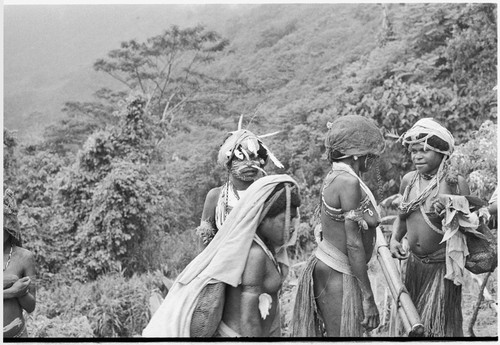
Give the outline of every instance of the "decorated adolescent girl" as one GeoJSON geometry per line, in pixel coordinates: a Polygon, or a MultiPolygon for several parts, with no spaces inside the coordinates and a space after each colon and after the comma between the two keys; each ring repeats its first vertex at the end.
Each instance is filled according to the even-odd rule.
{"type": "Polygon", "coordinates": [[[367,264],[371,257],[379,218],[374,197],[371,191],[359,177],[360,173],[369,171],[373,162],[383,151],[385,147],[384,139],[380,131],[372,121],[364,117],[356,115],[347,115],[339,118],[332,123],[328,123],[328,131],[325,142],[331,169],[323,183],[321,191],[321,229],[317,234],[318,247],[308,261],[299,281],[293,320],[293,335],[303,337],[327,336],[332,337],[361,337],[364,331],[372,330],[379,325],[379,314],[375,302],[367,271],[367,264]]]}
{"type": "Polygon", "coordinates": [[[222,226],[226,218],[235,205],[242,197],[250,185],[261,176],[266,174],[264,169],[269,159],[279,168],[283,168],[283,166],[266,145],[262,142],[262,138],[276,134],[276,132],[260,136],[258,136],[248,130],[241,128],[242,122],[241,116],[238,126],[238,130],[229,133],[219,150],[217,163],[228,171],[228,180],[224,185],[211,189],[207,194],[202,214],[200,226],[196,230],[204,245],[208,245],[217,232],[222,226]]]}

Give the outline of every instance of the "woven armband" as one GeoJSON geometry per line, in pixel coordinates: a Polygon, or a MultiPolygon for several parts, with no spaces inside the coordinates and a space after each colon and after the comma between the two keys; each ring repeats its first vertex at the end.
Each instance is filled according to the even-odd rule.
{"type": "Polygon", "coordinates": [[[208,221],[201,221],[201,224],[195,229],[195,233],[202,239],[204,245],[208,245],[211,241],[215,235],[217,231],[212,223],[208,221]]]}
{"type": "Polygon", "coordinates": [[[360,209],[355,209],[344,213],[344,216],[345,220],[350,220],[356,222],[359,226],[361,228],[365,230],[369,229],[368,228],[368,223],[364,220],[363,215],[363,211],[360,209]]]}

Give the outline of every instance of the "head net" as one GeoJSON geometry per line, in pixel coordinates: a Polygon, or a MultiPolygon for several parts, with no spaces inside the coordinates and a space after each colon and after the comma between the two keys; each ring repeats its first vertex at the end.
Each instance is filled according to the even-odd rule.
{"type": "Polygon", "coordinates": [[[329,128],[325,141],[325,145],[328,150],[333,151],[337,151],[347,156],[361,156],[369,154],[379,155],[385,150],[385,142],[382,134],[378,127],[375,125],[374,121],[359,115],[347,115],[339,118],[332,122],[328,122],[327,127],[329,128]]]}

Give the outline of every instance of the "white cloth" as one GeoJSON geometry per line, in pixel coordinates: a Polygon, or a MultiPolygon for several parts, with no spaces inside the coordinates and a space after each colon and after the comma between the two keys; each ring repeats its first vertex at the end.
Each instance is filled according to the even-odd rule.
{"type": "Polygon", "coordinates": [[[454,147],[454,139],[451,133],[444,127],[431,118],[423,118],[415,123],[402,137],[402,141],[404,145],[409,145],[419,143],[424,143],[424,149],[430,148],[432,150],[449,156],[453,153],[454,147]],[[428,139],[433,136],[435,136],[443,140],[449,144],[449,149],[445,151],[432,146],[428,144],[428,139]],[[421,138],[416,138],[423,133],[425,135],[421,138]]]}
{"type": "Polygon", "coordinates": [[[263,177],[256,181],[249,187],[248,191],[236,208],[232,210],[223,225],[209,245],[183,270],[174,283],[162,304],[143,331],[143,337],[189,337],[191,319],[199,294],[206,285],[213,282],[223,282],[236,288],[241,282],[241,278],[256,230],[262,220],[261,215],[265,201],[279,183],[286,182],[297,184],[289,175],[273,175],[263,177]]]}

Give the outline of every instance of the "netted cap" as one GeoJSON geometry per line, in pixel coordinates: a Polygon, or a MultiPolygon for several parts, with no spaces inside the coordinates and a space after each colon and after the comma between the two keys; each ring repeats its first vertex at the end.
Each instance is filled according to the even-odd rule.
{"type": "Polygon", "coordinates": [[[373,120],[357,115],[347,115],[339,118],[332,122],[327,122],[328,132],[325,141],[326,148],[331,151],[337,151],[347,156],[361,156],[369,154],[379,155],[385,150],[385,142],[382,134],[380,130],[375,124],[373,120]]]}
{"type": "Polygon", "coordinates": [[[431,118],[423,118],[415,123],[413,127],[401,136],[402,144],[407,147],[414,144],[423,144],[425,149],[429,149],[448,156],[452,155],[454,148],[454,139],[451,133],[447,129],[431,118]],[[432,137],[436,137],[447,143],[448,148],[446,149],[435,140],[431,140],[432,137]]]}

